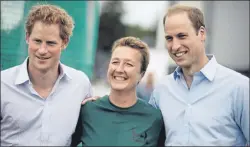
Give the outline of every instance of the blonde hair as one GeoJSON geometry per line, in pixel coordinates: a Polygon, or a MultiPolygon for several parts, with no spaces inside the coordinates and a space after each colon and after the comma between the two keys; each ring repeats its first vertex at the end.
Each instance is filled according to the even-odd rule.
{"type": "Polygon", "coordinates": [[[57,6],[46,4],[42,4],[44,5],[36,5],[32,7],[28,15],[25,25],[26,32],[29,36],[31,33],[34,25],[37,21],[41,21],[42,23],[49,24],[59,24],[60,32],[60,36],[62,40],[67,39],[68,39],[72,36],[72,32],[74,28],[74,22],[71,16],[63,9],[57,6]]]}
{"type": "Polygon", "coordinates": [[[124,37],[117,40],[113,43],[112,50],[112,54],[113,52],[116,48],[121,46],[125,46],[138,50],[140,53],[142,58],[141,59],[141,71],[139,72],[144,73],[145,73],[146,70],[148,66],[149,62],[149,48],[147,44],[139,39],[140,38],[136,38],[134,37],[130,36],[128,37],[124,37]]]}

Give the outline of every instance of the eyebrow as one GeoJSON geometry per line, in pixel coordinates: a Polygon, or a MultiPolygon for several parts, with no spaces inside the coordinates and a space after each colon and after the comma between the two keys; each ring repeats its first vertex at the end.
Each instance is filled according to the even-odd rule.
{"type": "Polygon", "coordinates": [[[51,44],[57,44],[57,42],[55,41],[46,41],[46,43],[51,43],[49,44],[53,43],[51,44]]]}
{"type": "MultiPolygon", "coordinates": [[[[187,33],[186,33],[181,32],[177,34],[174,36],[187,35],[187,33]]],[[[165,35],[165,38],[169,38],[173,36],[170,35],[165,35]]]]}
{"type": "Polygon", "coordinates": [[[179,33],[175,36],[183,35],[187,35],[187,33],[180,32],[182,33],[179,33]]]}
{"type": "MultiPolygon", "coordinates": [[[[121,60],[119,58],[115,57],[116,58],[112,58],[112,62],[114,60],[121,60]]],[[[135,62],[129,59],[125,59],[123,60],[128,61],[133,63],[135,62]]]]}
{"type": "MultiPolygon", "coordinates": [[[[57,41],[53,40],[48,40],[50,41],[46,41],[46,43],[53,44],[57,44],[57,41]]],[[[35,37],[35,38],[32,39],[34,40],[42,40],[40,39],[35,37]]]]}
{"type": "MultiPolygon", "coordinates": [[[[34,37],[34,38],[31,39],[35,40],[42,40],[40,38],[34,37]]],[[[55,42],[56,43],[58,41],[54,40],[50,40],[45,42],[55,42]]]]}

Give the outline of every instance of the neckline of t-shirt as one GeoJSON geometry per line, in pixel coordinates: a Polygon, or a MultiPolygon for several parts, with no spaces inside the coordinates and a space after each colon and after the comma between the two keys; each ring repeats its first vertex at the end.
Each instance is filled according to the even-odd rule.
{"type": "Polygon", "coordinates": [[[106,97],[110,105],[117,109],[122,110],[120,111],[124,111],[132,109],[137,105],[138,105],[139,101],[138,98],[135,104],[129,107],[123,108],[124,107],[120,107],[112,103],[109,98],[109,95],[104,96],[106,97]]]}

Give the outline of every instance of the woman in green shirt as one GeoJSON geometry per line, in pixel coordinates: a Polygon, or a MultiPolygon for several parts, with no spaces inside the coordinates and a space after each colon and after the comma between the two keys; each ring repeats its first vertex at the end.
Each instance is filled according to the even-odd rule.
{"type": "Polygon", "coordinates": [[[72,146],[75,146],[81,142],[83,146],[157,146],[164,145],[164,130],[163,119],[160,110],[155,108],[143,100],[136,96],[136,87],[144,75],[146,71],[149,61],[149,49],[146,43],[142,42],[140,39],[133,37],[125,37],[116,41],[113,45],[112,50],[112,54],[109,65],[107,74],[107,78],[111,88],[110,94],[98,99],[95,101],[91,101],[82,106],[76,131],[72,139],[72,146]]]}

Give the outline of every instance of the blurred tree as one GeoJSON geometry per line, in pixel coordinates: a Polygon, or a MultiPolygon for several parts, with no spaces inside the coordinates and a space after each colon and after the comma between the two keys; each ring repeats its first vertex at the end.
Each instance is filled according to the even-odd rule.
{"type": "Polygon", "coordinates": [[[142,28],[141,26],[137,25],[128,25],[126,28],[126,34],[124,35],[129,36],[135,36],[141,38],[145,37],[146,36],[151,36],[155,38],[156,34],[156,29],[157,28],[153,27],[149,29],[142,28]]]}
{"type": "Polygon", "coordinates": [[[126,26],[121,22],[121,18],[124,12],[122,1],[105,1],[107,2],[103,3],[102,12],[100,18],[99,30],[98,49],[102,50],[106,52],[109,52],[111,49],[113,42],[118,39],[125,36],[125,31],[126,26]]]}
{"type": "Polygon", "coordinates": [[[155,46],[156,32],[156,27],[158,26],[154,25],[150,28],[148,29],[144,28],[139,25],[128,25],[126,28],[126,32],[125,32],[126,34],[124,35],[129,36],[134,36],[139,38],[146,42],[150,47],[151,47],[155,46]]]}

